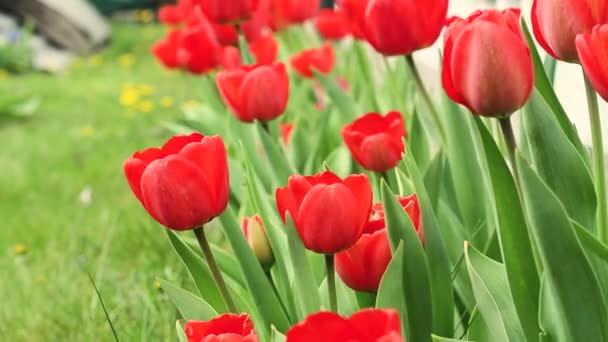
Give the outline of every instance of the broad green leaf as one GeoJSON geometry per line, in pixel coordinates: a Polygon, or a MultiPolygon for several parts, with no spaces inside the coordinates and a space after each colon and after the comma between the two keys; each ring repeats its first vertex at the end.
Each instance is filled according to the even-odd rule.
{"type": "Polygon", "coordinates": [[[376,90],[376,83],[373,75],[371,71],[371,68],[369,60],[369,54],[367,51],[367,44],[357,41],[352,44],[357,62],[357,65],[364,82],[356,82],[363,86],[363,90],[364,95],[368,95],[372,106],[369,110],[376,111],[380,111],[380,104],[379,106],[376,90]]]}
{"type": "Polygon", "coordinates": [[[546,103],[540,95],[535,92],[524,109],[522,119],[529,144],[533,162],[537,172],[558,197],[566,208],[570,217],[588,229],[594,231],[597,205],[597,200],[591,174],[583,159],[559,126],[546,103]]]}
{"type": "Polygon", "coordinates": [[[231,208],[227,208],[219,218],[226,236],[239,263],[248,289],[252,299],[265,325],[262,329],[267,329],[271,325],[276,326],[279,331],[285,331],[289,328],[290,324],[285,312],[282,309],[280,303],[262,269],[241,231],[237,220],[231,208]]]}
{"type": "Polygon", "coordinates": [[[485,164],[485,159],[482,153],[478,154],[477,150],[483,152],[482,146],[476,147],[479,139],[477,128],[472,122],[472,115],[463,111],[445,96],[443,98],[444,110],[440,111],[446,134],[446,142],[442,148],[446,155],[452,177],[452,183],[454,187],[456,200],[461,218],[468,232],[468,239],[479,245],[486,244],[491,234],[488,228],[479,232],[475,241],[471,237],[474,230],[482,224],[491,227],[494,219],[490,214],[493,200],[489,196],[487,176],[484,172],[485,164]]]}
{"type": "Polygon", "coordinates": [[[404,264],[404,243],[402,240],[398,245],[393,254],[393,256],[381,280],[377,295],[375,308],[391,308],[398,311],[402,324],[402,331],[406,330],[408,319],[404,291],[403,292],[404,271],[405,271],[404,264]]]}
{"type": "Polygon", "coordinates": [[[604,286],[608,283],[608,247],[586,229],[575,222],[572,222],[580,242],[598,278],[599,284],[604,284],[601,287],[608,308],[608,286],[604,286]]]}
{"type": "Polygon", "coordinates": [[[281,333],[282,332],[277,331],[275,327],[273,327],[275,326],[271,327],[271,333],[270,342],[285,342],[286,340],[286,336],[281,333]]]}
{"type": "Polygon", "coordinates": [[[491,333],[493,342],[525,341],[526,339],[521,326],[510,291],[505,267],[482,254],[465,242],[465,257],[478,308],[481,315],[488,326],[491,333]]]}
{"type": "Polygon", "coordinates": [[[447,254],[446,247],[442,238],[435,214],[421,175],[415,161],[411,155],[406,153],[404,156],[404,161],[407,168],[412,179],[420,205],[425,239],[425,249],[430,270],[432,299],[433,325],[433,332],[441,335],[448,336],[453,332],[453,323],[454,301],[451,283],[451,275],[450,262],[447,254]]]}
{"type": "Polygon", "coordinates": [[[343,145],[341,145],[328,155],[325,162],[329,167],[332,172],[341,177],[344,178],[351,174],[352,174],[353,160],[351,155],[347,148],[343,145]]]}
{"type": "Polygon", "coordinates": [[[457,341],[464,342],[476,342],[474,341],[464,340],[460,339],[456,339],[441,337],[436,335],[432,335],[432,341],[435,342],[459,342],[457,341]]]}
{"type": "Polygon", "coordinates": [[[187,269],[197,288],[199,293],[217,312],[222,313],[227,312],[225,305],[213,278],[207,265],[200,256],[195,253],[191,248],[186,245],[176,233],[167,229],[165,230],[174,249],[187,269]]]}
{"type": "Polygon", "coordinates": [[[521,26],[530,48],[532,58],[534,63],[535,83],[536,88],[550,107],[553,114],[559,123],[562,130],[587,164],[589,163],[587,152],[574,126],[568,117],[559,100],[545,71],[543,63],[537,50],[535,40],[531,34],[523,16],[521,17],[521,26]]]}
{"type": "Polygon", "coordinates": [[[420,169],[422,170],[426,170],[431,161],[431,147],[428,135],[427,134],[423,127],[418,113],[414,112],[412,116],[411,125],[408,130],[407,147],[410,153],[412,153],[417,161],[419,161],[420,169]]]}
{"type": "Polygon", "coordinates": [[[280,147],[278,141],[273,140],[269,133],[265,131],[261,124],[256,124],[258,133],[267,158],[268,158],[271,171],[274,175],[275,185],[280,184],[284,184],[291,175],[296,173],[294,168],[290,164],[286,156],[280,147]]]}
{"type": "Polygon", "coordinates": [[[258,175],[265,189],[268,191],[273,188],[272,186],[273,182],[270,171],[269,173],[266,167],[269,167],[262,162],[262,157],[258,148],[257,140],[255,138],[256,133],[255,128],[250,125],[245,125],[234,118],[230,117],[229,119],[229,128],[230,136],[235,137],[235,139],[231,142],[237,147],[240,139],[243,148],[254,170],[256,175],[258,175]]]}
{"type": "Polygon", "coordinates": [[[407,341],[430,341],[433,321],[430,279],[428,266],[424,250],[409,216],[402,207],[386,183],[382,181],[382,201],[384,205],[386,226],[392,241],[391,245],[395,248],[399,245],[403,245],[403,287],[402,291],[405,302],[405,308],[407,312],[405,324],[405,333],[407,341]]]}
{"type": "Polygon", "coordinates": [[[477,119],[477,125],[483,141],[491,180],[493,187],[492,194],[495,200],[498,223],[497,228],[501,249],[502,257],[506,270],[512,296],[525,334],[528,341],[533,341],[537,336],[539,331],[538,320],[538,299],[540,288],[540,283],[529,233],[520,199],[511,172],[499,150],[483,123],[477,119]]]}
{"type": "Polygon", "coordinates": [[[552,322],[551,327],[543,326],[551,336],[555,337],[556,341],[601,341],[608,340],[608,313],[598,280],[568,218],[566,211],[558,198],[519,154],[517,164],[521,181],[525,212],[542,262],[546,278],[546,288],[551,291],[549,299],[554,301],[556,321],[552,322]]]}
{"type": "Polygon", "coordinates": [[[165,280],[160,279],[161,287],[162,288],[185,320],[209,320],[219,315],[210,305],[201,298],[165,280]]]}
{"type": "Polygon", "coordinates": [[[293,223],[291,217],[287,214],[287,223],[285,228],[288,236],[288,246],[290,251],[293,269],[295,270],[294,275],[295,288],[294,295],[297,294],[296,296],[300,306],[298,321],[303,319],[310,314],[319,311],[321,306],[319,295],[310,264],[309,264],[305,249],[300,238],[297,230],[293,223]]]}

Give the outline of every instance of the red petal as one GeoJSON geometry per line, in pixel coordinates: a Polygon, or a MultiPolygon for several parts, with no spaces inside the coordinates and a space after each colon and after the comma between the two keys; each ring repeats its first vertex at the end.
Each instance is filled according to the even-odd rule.
{"type": "Polygon", "coordinates": [[[309,316],[302,322],[292,327],[286,334],[287,341],[292,342],[307,342],[320,341],[347,342],[358,341],[357,336],[352,333],[352,328],[345,319],[334,313],[330,312],[319,312],[309,316]]]}
{"type": "Polygon", "coordinates": [[[216,77],[216,84],[225,103],[241,121],[253,121],[253,119],[246,116],[241,109],[241,99],[240,88],[247,74],[247,72],[241,69],[233,70],[219,72],[216,77]]]}
{"type": "Polygon", "coordinates": [[[343,184],[350,189],[357,202],[357,214],[359,219],[361,230],[367,221],[370,214],[373,195],[371,185],[366,175],[361,174],[359,175],[351,175],[343,180],[343,184]]]}

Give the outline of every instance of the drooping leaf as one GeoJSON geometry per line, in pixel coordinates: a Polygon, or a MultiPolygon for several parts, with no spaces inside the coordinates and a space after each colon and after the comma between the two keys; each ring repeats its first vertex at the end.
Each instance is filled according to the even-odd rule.
{"type": "Polygon", "coordinates": [[[185,320],[209,320],[216,317],[218,314],[210,305],[201,298],[165,280],[160,279],[161,287],[162,288],[185,320]]]}

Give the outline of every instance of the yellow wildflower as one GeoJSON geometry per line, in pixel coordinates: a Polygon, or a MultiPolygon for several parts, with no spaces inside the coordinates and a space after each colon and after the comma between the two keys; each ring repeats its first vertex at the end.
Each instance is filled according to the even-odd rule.
{"type": "Polygon", "coordinates": [[[144,101],[140,101],[137,105],[137,109],[141,112],[146,113],[152,112],[150,111],[154,110],[154,104],[152,101],[148,100],[142,100],[144,101]]]}
{"type": "Polygon", "coordinates": [[[157,278],[155,278],[153,282],[153,287],[156,289],[161,289],[161,284],[159,279],[157,278]]]}
{"type": "Polygon", "coordinates": [[[120,97],[120,101],[121,105],[126,106],[132,106],[138,103],[140,99],[140,95],[136,88],[123,88],[123,90],[121,93],[120,97]]]}
{"type": "Polygon", "coordinates": [[[119,55],[118,62],[119,66],[126,69],[129,68],[130,68],[134,65],[135,61],[135,56],[132,54],[124,54],[120,56],[119,55]]]}
{"type": "Polygon", "coordinates": [[[15,255],[23,255],[27,253],[27,249],[25,245],[23,244],[17,244],[13,246],[13,251],[15,255]]]}
{"type": "Polygon", "coordinates": [[[168,96],[163,96],[160,100],[160,106],[164,108],[170,108],[174,105],[174,101],[172,97],[168,96]]]}
{"type": "Polygon", "coordinates": [[[152,22],[154,15],[152,11],[145,9],[141,10],[136,11],[135,16],[137,21],[141,23],[147,24],[152,22]]]}

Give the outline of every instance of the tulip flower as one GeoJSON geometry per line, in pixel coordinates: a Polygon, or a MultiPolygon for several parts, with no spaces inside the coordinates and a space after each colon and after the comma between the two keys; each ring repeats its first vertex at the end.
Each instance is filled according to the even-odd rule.
{"type": "Polygon", "coordinates": [[[376,113],[369,113],[349,124],[342,129],[342,135],[345,142],[355,160],[365,169],[381,173],[389,170],[395,167],[399,162],[404,151],[404,147],[402,139],[406,137],[406,133],[403,118],[399,112],[394,111],[388,113],[384,117],[376,113]]]}
{"type": "Polygon", "coordinates": [[[595,26],[590,34],[582,34],[576,37],[576,44],[581,64],[593,87],[604,100],[608,101],[608,61],[605,57],[608,50],[608,24],[595,26]]]}
{"type": "Polygon", "coordinates": [[[367,41],[380,53],[387,56],[402,55],[408,55],[417,50],[428,47],[436,41],[445,24],[448,6],[448,0],[370,0],[366,7],[364,21],[364,34],[367,41]]]}
{"type": "Polygon", "coordinates": [[[183,20],[183,14],[179,5],[165,5],[160,7],[158,11],[158,18],[161,23],[168,25],[176,26],[181,24],[183,20]]]}
{"type": "Polygon", "coordinates": [[[271,22],[271,27],[276,31],[280,30],[291,24],[301,23],[316,16],[320,9],[320,0],[270,0],[271,22]]]}
{"type": "Polygon", "coordinates": [[[322,74],[329,74],[333,68],[335,63],[335,53],[333,47],[327,43],[319,48],[313,48],[305,50],[296,55],[291,57],[291,65],[297,73],[303,77],[310,78],[314,76],[314,70],[322,74]]]}
{"type": "Polygon", "coordinates": [[[350,28],[350,21],[342,11],[329,9],[323,9],[314,20],[314,24],[318,32],[324,39],[333,40],[339,40],[349,35],[351,31],[350,28]]]}
{"type": "Polygon", "coordinates": [[[476,11],[467,19],[454,18],[446,31],[442,75],[443,86],[447,94],[452,100],[465,106],[475,114],[493,117],[505,117],[523,106],[527,101],[532,91],[534,83],[533,65],[529,49],[519,28],[520,11],[516,9],[508,9],[503,11],[494,10],[476,11]]]}
{"type": "Polygon", "coordinates": [[[177,230],[187,230],[196,228],[206,223],[223,212],[227,206],[229,195],[229,180],[226,149],[222,140],[219,136],[204,136],[198,133],[188,135],[176,136],[172,138],[160,148],[150,148],[132,155],[124,164],[124,172],[130,188],[146,210],[156,221],[170,229],[177,230]]]}
{"type": "Polygon", "coordinates": [[[224,101],[238,119],[244,122],[252,122],[256,120],[263,122],[269,121],[281,115],[285,110],[287,105],[289,93],[289,80],[286,69],[283,63],[277,62],[271,65],[244,66],[234,70],[229,70],[223,71],[217,74],[216,83],[224,101]]]}
{"type": "Polygon", "coordinates": [[[259,0],[195,0],[196,5],[201,6],[202,10],[209,19],[220,24],[239,22],[251,18],[259,3],[259,0]]]}
{"type": "Polygon", "coordinates": [[[257,259],[263,267],[270,268],[274,262],[274,257],[273,252],[270,246],[264,225],[260,216],[257,214],[250,218],[247,217],[243,218],[241,227],[246,238],[257,259]]]}
{"type": "Polygon", "coordinates": [[[229,313],[223,314],[209,321],[196,321],[192,320],[187,322],[184,329],[189,342],[215,342],[219,341],[242,342],[258,342],[259,338],[254,329],[253,324],[247,314],[242,314],[238,315],[229,313]]]}
{"type": "Polygon", "coordinates": [[[242,66],[242,63],[239,48],[232,46],[226,46],[222,48],[222,60],[221,64],[223,69],[227,70],[231,70],[236,69],[242,66]]]}
{"type": "Polygon", "coordinates": [[[343,180],[327,170],[314,176],[306,176],[294,175],[289,178],[287,187],[276,189],[276,201],[278,210],[284,222],[288,211],[292,218],[301,239],[306,248],[318,253],[331,254],[344,250],[354,245],[361,235],[369,215],[372,199],[372,188],[366,175],[351,175],[343,180]]]}
{"type": "Polygon", "coordinates": [[[401,323],[399,317],[398,312],[392,309],[364,309],[355,313],[348,318],[343,318],[339,314],[331,312],[320,312],[310,315],[303,321],[289,329],[286,335],[286,342],[305,342],[320,341],[343,342],[359,341],[372,342],[404,342],[401,332],[401,323]]]}
{"type": "Polygon", "coordinates": [[[177,30],[171,30],[164,39],[159,41],[154,44],[151,50],[156,59],[168,69],[175,69],[181,66],[180,62],[178,58],[178,46],[181,36],[181,32],[177,30]]]}
{"type": "Polygon", "coordinates": [[[224,46],[228,45],[232,45],[237,46],[239,37],[238,32],[235,26],[231,25],[220,25],[212,23],[213,28],[216,36],[219,43],[224,46]]]}
{"type": "Polygon", "coordinates": [[[255,11],[250,19],[241,23],[240,27],[243,34],[249,42],[253,41],[260,37],[264,31],[265,28],[269,27],[271,21],[270,2],[272,0],[259,0],[259,3],[256,11],[255,11]]]}
{"type": "Polygon", "coordinates": [[[365,39],[364,35],[365,21],[365,14],[367,6],[370,0],[337,0],[338,8],[339,8],[349,20],[351,32],[354,38],[360,40],[365,39]]]}
{"type": "MultiPolygon", "coordinates": [[[[342,252],[336,254],[335,259],[336,271],[345,284],[356,291],[377,292],[382,278],[392,258],[392,256],[385,223],[383,207],[382,203],[378,203],[373,206],[371,217],[365,227],[361,237],[354,246],[342,252]]],[[[421,240],[423,240],[423,232],[420,225],[421,220],[420,215],[420,210],[416,195],[406,197],[397,197],[402,206],[409,216],[421,240]]]]}
{"type": "Polygon", "coordinates": [[[256,64],[272,64],[276,60],[278,53],[278,43],[272,33],[268,33],[260,36],[254,40],[249,43],[249,49],[256,60],[256,64]]]}
{"type": "Polygon", "coordinates": [[[604,0],[534,0],[532,7],[531,18],[534,35],[539,44],[548,54],[557,59],[568,62],[579,62],[575,41],[578,34],[589,33],[595,25],[604,24],[608,24],[608,1],[604,0]]]}
{"type": "Polygon", "coordinates": [[[183,68],[194,74],[203,74],[220,65],[222,57],[222,49],[212,25],[204,17],[200,17],[196,23],[184,30],[180,38],[177,55],[179,61],[183,68]]]}

